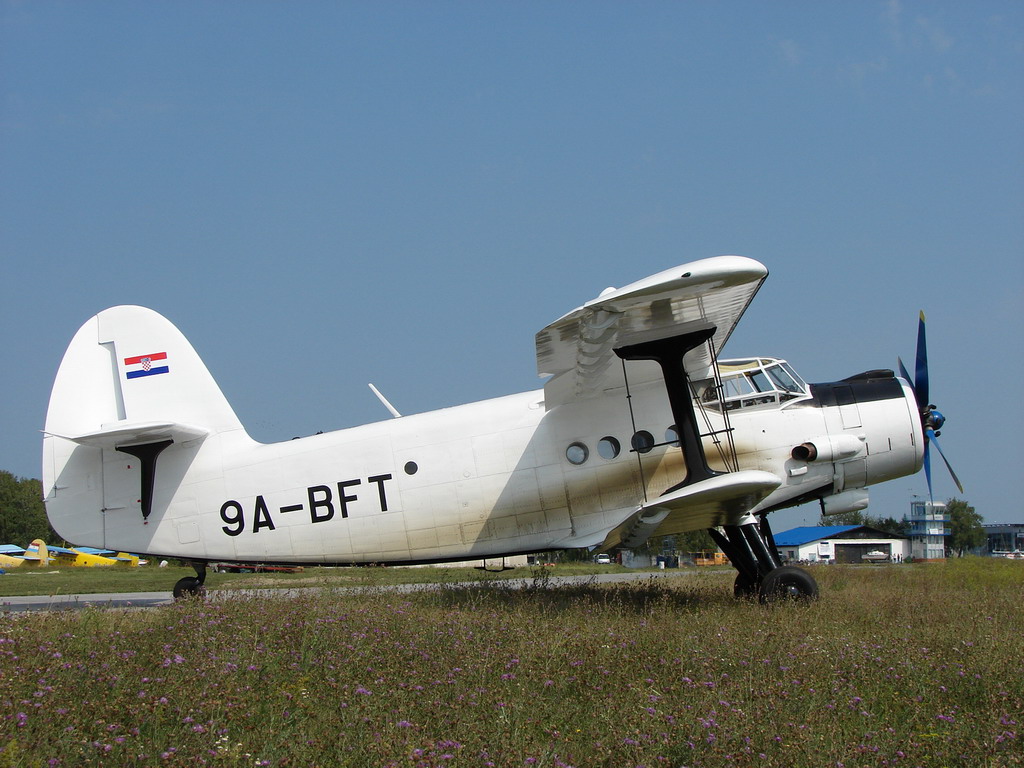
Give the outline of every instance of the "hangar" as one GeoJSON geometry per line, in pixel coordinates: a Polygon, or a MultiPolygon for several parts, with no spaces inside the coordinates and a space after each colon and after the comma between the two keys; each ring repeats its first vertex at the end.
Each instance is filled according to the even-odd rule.
{"type": "Polygon", "coordinates": [[[863,525],[840,525],[836,526],[804,526],[775,534],[775,545],[784,561],[791,562],[827,562],[832,563],[899,562],[910,557],[910,543],[908,537],[863,525]]]}
{"type": "Polygon", "coordinates": [[[984,525],[987,542],[983,549],[984,554],[999,557],[1008,557],[1024,551],[1024,523],[998,523],[984,525]]]}

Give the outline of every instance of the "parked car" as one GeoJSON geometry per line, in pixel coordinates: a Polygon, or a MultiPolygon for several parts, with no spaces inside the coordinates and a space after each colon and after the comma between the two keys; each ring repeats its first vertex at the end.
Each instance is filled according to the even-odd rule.
{"type": "Polygon", "coordinates": [[[610,555],[605,553],[601,553],[596,556],[595,561],[598,564],[612,564],[612,559],[610,555]]]}

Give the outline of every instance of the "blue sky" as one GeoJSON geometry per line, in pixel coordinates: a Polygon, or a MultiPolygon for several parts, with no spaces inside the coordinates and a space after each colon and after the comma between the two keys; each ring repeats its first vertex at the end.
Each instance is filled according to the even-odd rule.
{"type": "MultiPolygon", "coordinates": [[[[164,313],[191,339],[253,436],[265,442],[389,417],[365,385],[373,381],[402,412],[410,413],[536,388],[534,332],[603,290],[693,259],[733,252],[762,260],[772,273],[724,353],[785,356],[810,381],[826,381],[913,358],[918,309],[928,314],[933,399],[949,418],[941,443],[967,486],[965,496],[990,521],[1024,521],[1020,498],[1024,301],[1024,6],[1018,2],[894,2],[674,2],[112,3],[0,2],[0,316],[6,348],[0,390],[0,469],[38,478],[41,429],[52,379],[68,340],[85,319],[112,304],[139,303],[164,313]]],[[[925,485],[923,474],[873,488],[871,513],[900,516],[925,485]]],[[[816,506],[776,516],[776,529],[817,520],[816,506]]],[[[947,477],[936,473],[936,498],[956,493],[947,477]]]]}

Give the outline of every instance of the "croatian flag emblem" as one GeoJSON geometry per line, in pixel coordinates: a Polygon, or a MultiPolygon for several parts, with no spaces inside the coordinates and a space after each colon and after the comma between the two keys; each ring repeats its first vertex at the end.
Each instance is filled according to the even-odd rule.
{"type": "Polygon", "coordinates": [[[131,379],[162,374],[169,373],[169,366],[156,364],[161,361],[166,361],[168,355],[164,352],[160,352],[140,356],[125,358],[124,363],[127,369],[126,378],[131,379]]]}

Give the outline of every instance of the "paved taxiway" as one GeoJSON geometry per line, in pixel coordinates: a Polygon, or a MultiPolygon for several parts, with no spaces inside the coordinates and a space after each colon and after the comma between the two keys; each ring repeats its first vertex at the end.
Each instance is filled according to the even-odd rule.
{"type": "MultiPolygon", "coordinates": [[[[20,612],[78,610],[90,607],[110,609],[117,608],[139,608],[156,607],[173,603],[172,592],[154,592],[75,594],[44,596],[16,596],[0,597],[0,612],[20,612]]],[[[549,586],[586,585],[592,583],[614,583],[682,577],[695,572],[688,569],[651,572],[601,574],[570,576],[551,576],[542,582],[549,586]]],[[[452,586],[499,586],[503,588],[522,588],[540,583],[532,578],[503,581],[479,581],[448,584],[417,583],[363,587],[337,587],[338,593],[380,590],[399,592],[412,592],[452,586]]],[[[211,592],[210,596],[215,599],[278,595],[296,595],[323,588],[317,587],[258,589],[236,589],[211,592]]]]}

